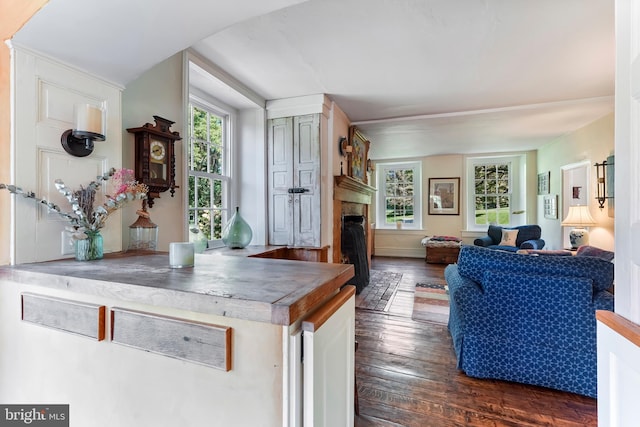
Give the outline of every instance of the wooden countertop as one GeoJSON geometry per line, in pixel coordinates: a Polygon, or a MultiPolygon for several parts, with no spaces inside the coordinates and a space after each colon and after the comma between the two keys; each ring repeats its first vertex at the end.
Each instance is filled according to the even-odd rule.
{"type": "Polygon", "coordinates": [[[211,253],[196,254],[195,267],[183,269],[170,269],[168,253],[128,254],[107,254],[103,260],[80,262],[72,259],[4,267],[0,268],[0,279],[95,295],[101,295],[124,300],[262,322],[284,325],[290,325],[307,313],[312,308],[332,295],[354,275],[353,264],[334,264],[234,256],[211,256],[211,253]]]}

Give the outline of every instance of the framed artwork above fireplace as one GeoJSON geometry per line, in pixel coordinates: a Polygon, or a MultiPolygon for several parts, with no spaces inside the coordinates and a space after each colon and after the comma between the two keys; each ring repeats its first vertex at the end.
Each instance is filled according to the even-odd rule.
{"type": "Polygon", "coordinates": [[[367,168],[368,154],[370,143],[362,133],[354,126],[349,127],[349,144],[351,147],[351,151],[348,155],[347,170],[347,174],[351,177],[367,184],[367,168]]]}

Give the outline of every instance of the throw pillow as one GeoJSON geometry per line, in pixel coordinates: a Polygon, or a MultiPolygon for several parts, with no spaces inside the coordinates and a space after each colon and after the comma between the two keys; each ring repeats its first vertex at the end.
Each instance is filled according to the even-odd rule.
{"type": "Polygon", "coordinates": [[[432,236],[431,239],[433,241],[446,241],[461,242],[461,239],[453,236],[432,236]]]}
{"type": "Polygon", "coordinates": [[[614,259],[615,253],[610,251],[605,250],[597,247],[587,245],[581,245],[578,249],[575,256],[588,256],[597,257],[603,259],[607,261],[611,261],[614,259]]]}
{"type": "Polygon", "coordinates": [[[511,230],[503,229],[502,232],[502,238],[500,244],[500,246],[511,246],[515,247],[518,234],[518,230],[511,230]]]}

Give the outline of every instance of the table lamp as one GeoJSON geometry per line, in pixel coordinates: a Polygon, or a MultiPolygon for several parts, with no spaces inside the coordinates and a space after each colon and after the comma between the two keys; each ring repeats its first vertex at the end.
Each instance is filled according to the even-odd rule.
{"type": "Polygon", "coordinates": [[[588,245],[589,241],[589,233],[585,227],[595,226],[597,224],[590,214],[588,206],[582,205],[577,205],[575,206],[570,206],[566,217],[561,224],[563,226],[573,226],[574,228],[570,231],[569,236],[572,249],[576,249],[582,245],[588,245]]]}

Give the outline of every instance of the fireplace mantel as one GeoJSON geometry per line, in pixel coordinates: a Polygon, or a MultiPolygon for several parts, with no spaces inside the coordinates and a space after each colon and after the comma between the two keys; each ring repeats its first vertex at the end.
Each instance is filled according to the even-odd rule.
{"type": "Polygon", "coordinates": [[[348,176],[344,175],[334,176],[334,200],[339,200],[345,202],[359,203],[369,205],[372,201],[372,196],[376,193],[377,189],[348,176]]]}

